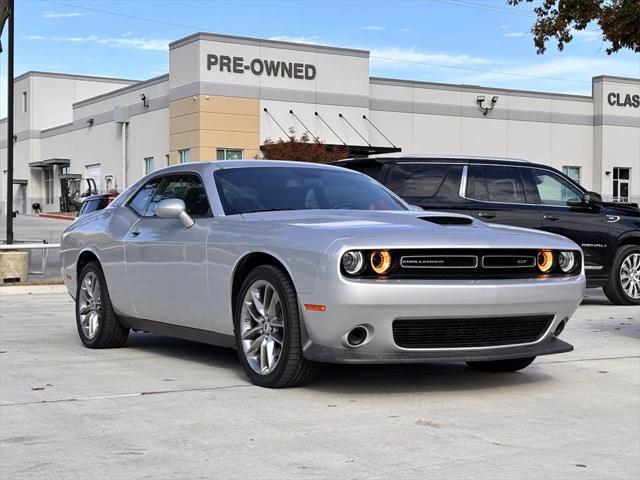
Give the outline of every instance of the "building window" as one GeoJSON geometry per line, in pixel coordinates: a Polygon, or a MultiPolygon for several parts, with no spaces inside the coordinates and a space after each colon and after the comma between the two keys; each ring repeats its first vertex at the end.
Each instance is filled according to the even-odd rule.
{"type": "Polygon", "coordinates": [[[613,200],[617,202],[628,202],[630,197],[630,168],[624,167],[614,167],[613,172],[613,200]]]}
{"type": "Polygon", "coordinates": [[[243,158],[243,149],[218,148],[216,154],[216,160],[239,160],[243,158]]]}
{"type": "Polygon", "coordinates": [[[144,173],[145,175],[150,173],[154,171],[154,157],[145,157],[144,160],[144,173]]]}
{"type": "Polygon", "coordinates": [[[190,162],[190,149],[182,149],[184,150],[179,150],[179,163],[186,163],[190,162]]]}
{"type": "Polygon", "coordinates": [[[22,92],[22,101],[23,113],[26,113],[28,109],[28,102],[27,91],[23,91],[25,92],[22,92]]]}
{"type": "Polygon", "coordinates": [[[563,173],[570,178],[577,184],[581,184],[581,167],[577,166],[563,166],[562,169],[563,173]]]}
{"type": "Polygon", "coordinates": [[[53,202],[54,181],[53,174],[53,168],[43,168],[43,177],[45,193],[45,204],[52,204],[53,202]]]}

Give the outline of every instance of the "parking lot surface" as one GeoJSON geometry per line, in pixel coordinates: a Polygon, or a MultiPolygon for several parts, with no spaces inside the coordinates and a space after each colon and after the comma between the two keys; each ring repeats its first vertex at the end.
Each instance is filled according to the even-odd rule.
{"type": "Polygon", "coordinates": [[[542,479],[635,479],[640,478],[640,309],[610,306],[599,290],[590,292],[562,336],[576,347],[568,354],[539,358],[531,367],[519,373],[491,374],[474,371],[458,364],[375,366],[327,366],[309,386],[286,390],[269,390],[249,385],[232,351],[151,334],[133,333],[126,348],[111,350],[84,349],[77,336],[71,298],[58,287],[3,287],[0,291],[0,475],[1,479],[46,478],[82,479],[289,478],[321,478],[542,479]]]}

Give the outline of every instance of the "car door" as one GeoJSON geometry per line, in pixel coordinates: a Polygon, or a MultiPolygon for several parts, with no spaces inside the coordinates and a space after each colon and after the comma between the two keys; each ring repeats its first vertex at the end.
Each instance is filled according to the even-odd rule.
{"type": "Polygon", "coordinates": [[[583,194],[577,187],[557,173],[543,168],[523,167],[522,172],[525,181],[535,189],[542,218],[542,229],[554,233],[568,237],[582,247],[585,257],[585,265],[588,269],[599,270],[603,268],[609,247],[608,242],[609,237],[607,220],[600,207],[593,205],[588,205],[583,202],[583,194]]]}
{"type": "Polygon", "coordinates": [[[529,228],[541,228],[541,223],[540,213],[530,197],[531,193],[525,190],[525,186],[517,167],[508,165],[467,165],[466,170],[465,196],[469,199],[469,205],[472,215],[483,221],[529,228]]]}
{"type": "Polygon", "coordinates": [[[143,319],[208,330],[212,330],[212,323],[209,317],[208,289],[206,263],[206,246],[209,224],[212,216],[210,206],[202,180],[197,173],[181,173],[152,178],[136,193],[128,205],[139,217],[125,237],[125,254],[128,287],[131,293],[132,301],[138,317],[143,319]],[[159,201],[169,198],[179,198],[185,202],[187,213],[195,220],[195,225],[187,229],[179,219],[162,219],[155,216],[155,209],[159,201]]]}

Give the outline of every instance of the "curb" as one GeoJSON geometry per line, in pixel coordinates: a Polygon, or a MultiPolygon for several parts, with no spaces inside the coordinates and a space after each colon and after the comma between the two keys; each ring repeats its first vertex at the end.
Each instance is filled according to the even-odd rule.
{"type": "Polygon", "coordinates": [[[22,285],[0,286],[0,297],[6,295],[18,295],[41,294],[50,294],[67,293],[67,287],[63,284],[54,284],[52,285],[22,285]]]}
{"type": "Polygon", "coordinates": [[[49,218],[63,220],[68,220],[72,221],[76,219],[78,217],[68,215],[56,214],[43,213],[38,215],[38,217],[49,218]]]}

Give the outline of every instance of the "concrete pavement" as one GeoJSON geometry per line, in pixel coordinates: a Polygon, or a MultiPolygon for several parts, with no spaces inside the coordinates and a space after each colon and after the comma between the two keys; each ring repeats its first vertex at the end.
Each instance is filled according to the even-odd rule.
{"type": "Polygon", "coordinates": [[[266,390],[249,384],[232,351],[149,334],[132,334],[126,348],[111,350],[87,350],[77,338],[71,299],[57,287],[10,290],[0,288],[0,477],[4,479],[48,478],[81,479],[287,478],[582,479],[635,479],[640,478],[640,308],[611,306],[599,292],[589,294],[562,336],[577,348],[569,354],[541,358],[520,374],[486,374],[455,364],[372,367],[366,366],[326,366],[316,381],[305,387],[287,390],[266,390]]]}

